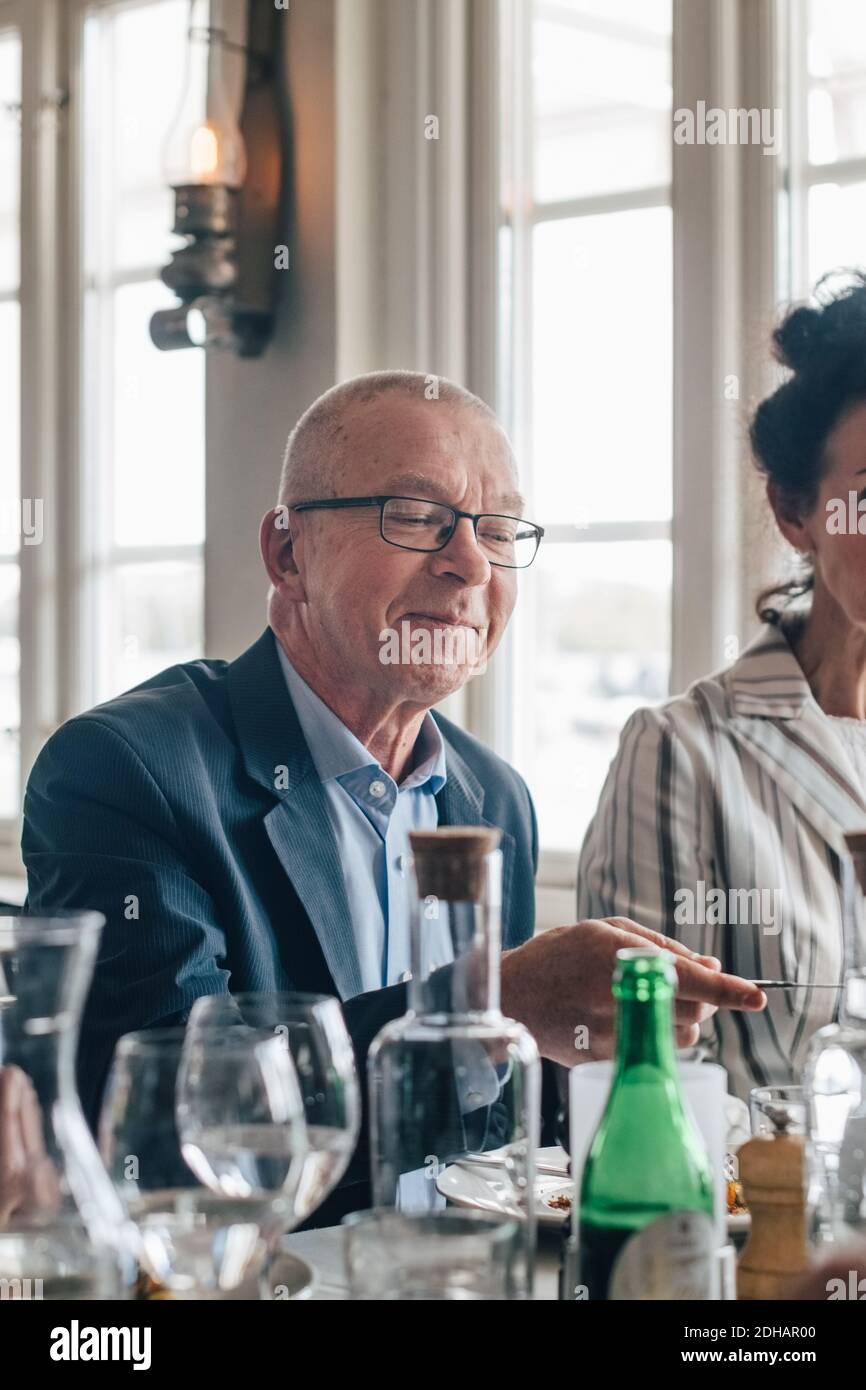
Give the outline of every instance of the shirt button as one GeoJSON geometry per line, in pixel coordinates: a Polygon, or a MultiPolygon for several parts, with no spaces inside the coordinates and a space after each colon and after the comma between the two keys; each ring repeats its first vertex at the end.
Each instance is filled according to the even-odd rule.
{"type": "Polygon", "coordinates": [[[368,789],[371,796],[378,799],[385,795],[387,789],[385,784],[382,780],[376,779],[371,782],[368,789]]]}

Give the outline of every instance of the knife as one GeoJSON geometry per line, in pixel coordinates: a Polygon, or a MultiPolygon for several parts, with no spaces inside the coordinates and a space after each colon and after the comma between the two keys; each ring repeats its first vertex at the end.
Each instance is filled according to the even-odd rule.
{"type": "Polygon", "coordinates": [[[820,983],[762,980],[749,980],[749,982],[764,990],[771,989],[832,989],[837,990],[843,987],[842,983],[820,983]]]}

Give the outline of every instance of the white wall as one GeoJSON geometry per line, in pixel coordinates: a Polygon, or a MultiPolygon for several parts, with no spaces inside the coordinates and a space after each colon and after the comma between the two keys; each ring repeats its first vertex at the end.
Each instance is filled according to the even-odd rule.
{"type": "Polygon", "coordinates": [[[335,0],[293,0],[289,10],[278,12],[284,31],[282,48],[286,94],[291,114],[293,158],[277,242],[290,246],[291,268],[278,274],[279,296],[275,336],[262,357],[245,361],[230,355],[210,353],[207,368],[207,453],[205,650],[208,657],[233,658],[256,638],[266,624],[267,580],[259,557],[257,536],[260,517],[274,504],[283,450],[288,433],[306,406],[336,379],[335,148],[335,0]]]}

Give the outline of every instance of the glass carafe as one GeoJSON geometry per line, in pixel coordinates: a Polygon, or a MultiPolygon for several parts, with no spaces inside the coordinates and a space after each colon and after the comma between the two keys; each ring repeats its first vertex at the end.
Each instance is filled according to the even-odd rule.
{"type": "Polygon", "coordinates": [[[803,1077],[808,1109],[809,1203],[815,1244],[845,1242],[866,1233],[866,831],[845,834],[848,855],[842,860],[842,886],[845,976],[839,1008],[839,1022],[817,1030],[811,1044],[803,1077]]]}
{"type": "Polygon", "coordinates": [[[123,1210],[106,1174],[80,1106],[75,1079],[75,1056],[80,1018],[104,920],[97,912],[44,917],[0,917],[0,1248],[0,1286],[6,1299],[112,1299],[126,1296],[135,1272],[123,1210]]]}
{"type": "Polygon", "coordinates": [[[540,1062],[534,1040],[524,1027],[502,1016],[499,999],[502,855],[498,848],[500,832],[492,828],[452,827],[411,834],[412,973],[406,1016],[385,1026],[371,1045],[368,1066],[373,1203],[415,1213],[443,1208],[448,1198],[520,1218],[525,1254],[515,1271],[512,1297],[526,1297],[531,1288],[535,1230],[533,1203],[534,1164],[540,1118],[540,1062]]]}

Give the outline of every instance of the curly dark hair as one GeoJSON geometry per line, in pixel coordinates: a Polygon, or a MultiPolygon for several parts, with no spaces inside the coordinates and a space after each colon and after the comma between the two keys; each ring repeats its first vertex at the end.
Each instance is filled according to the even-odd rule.
{"type": "MultiPolygon", "coordinates": [[[[773,356],[793,374],[757,407],[750,426],[750,441],[758,471],[775,484],[783,500],[805,515],[813,509],[827,465],[826,446],[830,434],[852,406],[866,399],[866,272],[858,270],[833,271],[818,282],[811,303],[794,306],[773,332],[773,356]],[[841,276],[847,283],[838,285],[841,276]]],[[[804,572],[791,580],[770,586],[759,595],[755,608],[763,621],[779,623],[785,606],[814,589],[814,573],[810,563],[804,560],[804,572]],[[772,600],[782,600],[782,611],[774,605],[772,600]]]]}

